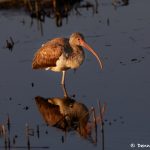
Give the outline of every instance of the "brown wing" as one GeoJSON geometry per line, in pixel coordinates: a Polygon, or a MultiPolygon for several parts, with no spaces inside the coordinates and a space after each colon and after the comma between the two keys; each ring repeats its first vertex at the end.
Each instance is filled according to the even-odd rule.
{"type": "Polygon", "coordinates": [[[64,50],[63,46],[58,44],[46,44],[40,48],[35,54],[32,62],[32,68],[35,69],[40,69],[49,67],[56,66],[56,62],[59,58],[63,52],[64,50]]]}
{"type": "Polygon", "coordinates": [[[60,113],[59,106],[55,105],[52,104],[47,101],[49,100],[42,97],[38,96],[34,98],[36,99],[35,100],[39,111],[43,117],[43,118],[47,124],[52,125],[54,125],[58,122],[63,118],[62,114],[60,113]]]}
{"type": "Polygon", "coordinates": [[[49,67],[53,67],[56,66],[56,62],[62,54],[64,52],[70,52],[72,51],[69,44],[69,40],[65,38],[56,38],[48,42],[37,51],[34,56],[32,63],[32,68],[35,69],[41,69],[49,67]]]}

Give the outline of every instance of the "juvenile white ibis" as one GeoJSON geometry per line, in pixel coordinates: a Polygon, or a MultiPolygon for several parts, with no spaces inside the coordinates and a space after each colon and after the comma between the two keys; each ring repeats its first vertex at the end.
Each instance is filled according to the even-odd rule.
{"type": "Polygon", "coordinates": [[[83,47],[90,51],[96,58],[98,60],[101,70],[102,68],[102,63],[97,53],[86,43],[82,34],[77,32],[72,34],[71,34],[70,38],[55,38],[42,45],[42,47],[35,53],[32,64],[32,68],[35,69],[40,69],[51,70],[57,72],[62,72],[62,77],[61,84],[64,85],[65,81],[65,74],[66,70],[71,69],[75,69],[77,68],[83,63],[85,56],[84,52],[82,48],[83,47]]]}
{"type": "Polygon", "coordinates": [[[69,97],[65,97],[61,98],[57,97],[49,98],[44,98],[40,96],[36,96],[35,99],[38,109],[46,123],[51,126],[61,129],[64,131],[70,131],[74,130],[76,131],[83,137],[94,142],[96,142],[97,135],[97,131],[96,124],[100,123],[102,125],[106,109],[106,105],[104,103],[104,105],[99,107],[100,111],[100,115],[96,116],[95,111],[95,110],[92,106],[89,110],[86,106],[86,105],[80,102],[79,101],[69,97]],[[93,141],[92,134],[93,129],[95,129],[95,141],[93,141]],[[93,115],[92,119],[91,116],[91,115],[93,115]]]}
{"type": "Polygon", "coordinates": [[[46,99],[42,97],[38,96],[34,98],[36,99],[35,100],[39,111],[42,114],[43,118],[48,125],[56,127],[61,129],[67,131],[75,130],[80,133],[81,136],[85,137],[85,138],[89,136],[90,132],[88,128],[89,115],[89,111],[87,107],[84,104],[77,101],[73,99],[68,97],[60,98],[50,98],[46,99]]]}

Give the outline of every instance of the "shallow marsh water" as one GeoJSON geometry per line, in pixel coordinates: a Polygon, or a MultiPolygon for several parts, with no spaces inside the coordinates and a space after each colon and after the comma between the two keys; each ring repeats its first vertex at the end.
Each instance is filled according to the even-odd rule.
{"type": "MultiPolygon", "coordinates": [[[[109,0],[99,2],[98,13],[93,14],[93,10],[79,9],[81,16],[76,15],[73,11],[68,18],[68,23],[64,18],[62,27],[57,27],[54,20],[46,18],[45,23],[42,23],[43,29],[43,36],[42,36],[36,20],[31,21],[31,18],[24,12],[20,10],[1,10],[0,13],[0,98],[0,124],[5,123],[8,115],[10,116],[11,127],[10,131],[11,139],[17,134],[16,145],[22,146],[26,146],[25,127],[25,123],[36,130],[36,126],[40,125],[40,138],[38,139],[35,135],[30,137],[31,142],[31,146],[47,146],[51,149],[86,149],[88,150],[93,149],[97,150],[102,148],[101,133],[98,134],[98,141],[97,146],[82,138],[76,132],[71,132],[67,134],[66,142],[62,143],[61,139],[64,133],[56,128],[46,127],[45,123],[38,111],[34,98],[37,96],[48,97],[63,97],[63,93],[60,84],[61,74],[47,71],[36,71],[32,70],[31,65],[32,59],[35,52],[43,43],[52,38],[63,36],[68,37],[72,32],[77,31],[83,33],[87,42],[101,55],[104,63],[104,69],[101,71],[94,57],[86,51],[86,58],[84,63],[76,72],[72,71],[68,71],[66,79],[66,85],[69,95],[76,95],[75,99],[83,103],[89,108],[93,105],[97,110],[97,101],[99,100],[103,103],[107,103],[107,109],[105,117],[105,149],[110,150],[123,149],[121,150],[132,149],[129,144],[150,144],[150,122],[149,117],[150,111],[149,107],[150,103],[150,94],[149,90],[150,86],[150,72],[149,68],[150,60],[150,17],[149,0],[130,0],[129,5],[114,7],[109,0]],[[12,52],[6,48],[6,41],[11,36],[15,43],[12,52]]],[[[0,146],[4,146],[3,138],[0,138],[0,146]]]]}

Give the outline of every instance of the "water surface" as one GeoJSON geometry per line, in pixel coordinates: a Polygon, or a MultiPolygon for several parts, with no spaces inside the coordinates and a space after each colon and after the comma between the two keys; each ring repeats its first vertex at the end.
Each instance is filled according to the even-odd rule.
{"type": "MultiPolygon", "coordinates": [[[[54,19],[46,18],[44,23],[42,23],[43,31],[43,37],[36,19],[32,20],[23,10],[1,10],[0,13],[0,98],[0,124],[6,124],[7,116],[9,116],[11,124],[11,143],[14,136],[18,135],[16,141],[16,145],[21,146],[26,146],[25,128],[25,124],[36,130],[36,126],[40,125],[40,138],[38,139],[36,135],[30,137],[31,142],[31,146],[47,146],[51,149],[89,149],[102,149],[102,143],[101,134],[99,129],[97,145],[93,144],[79,136],[76,132],[71,132],[67,134],[66,141],[62,144],[61,139],[65,133],[55,128],[47,127],[38,110],[35,101],[35,96],[50,97],[63,97],[63,93],[60,84],[61,74],[47,71],[36,71],[32,70],[31,65],[32,59],[34,54],[41,45],[48,40],[55,37],[68,37],[73,32],[77,31],[83,33],[87,42],[101,55],[104,63],[104,69],[101,71],[94,57],[85,50],[86,55],[86,59],[84,63],[76,72],[72,71],[68,71],[66,79],[66,85],[69,95],[75,94],[77,100],[86,105],[90,109],[93,105],[97,110],[97,116],[98,114],[97,100],[107,104],[107,109],[105,117],[105,149],[111,150],[122,149],[122,150],[131,149],[130,143],[134,143],[149,144],[150,132],[149,109],[150,101],[149,103],[150,73],[149,69],[150,59],[150,32],[149,28],[150,24],[150,11],[149,7],[150,3],[148,0],[130,0],[128,6],[121,6],[119,3],[115,8],[110,1],[99,1],[98,9],[98,13],[93,13],[93,9],[86,10],[85,8],[79,8],[80,15],[76,15],[75,10],[71,11],[67,22],[63,18],[63,23],[61,27],[57,27],[54,19]],[[6,40],[10,40],[11,36],[15,42],[12,52],[6,48],[6,40]]],[[[0,146],[4,146],[3,138],[1,138],[0,146]]]]}

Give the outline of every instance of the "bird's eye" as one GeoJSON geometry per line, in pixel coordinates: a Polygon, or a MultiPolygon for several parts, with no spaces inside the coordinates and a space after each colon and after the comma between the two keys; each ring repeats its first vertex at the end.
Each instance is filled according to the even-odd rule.
{"type": "Polygon", "coordinates": [[[78,38],[78,41],[80,41],[80,38],[78,38]]]}

